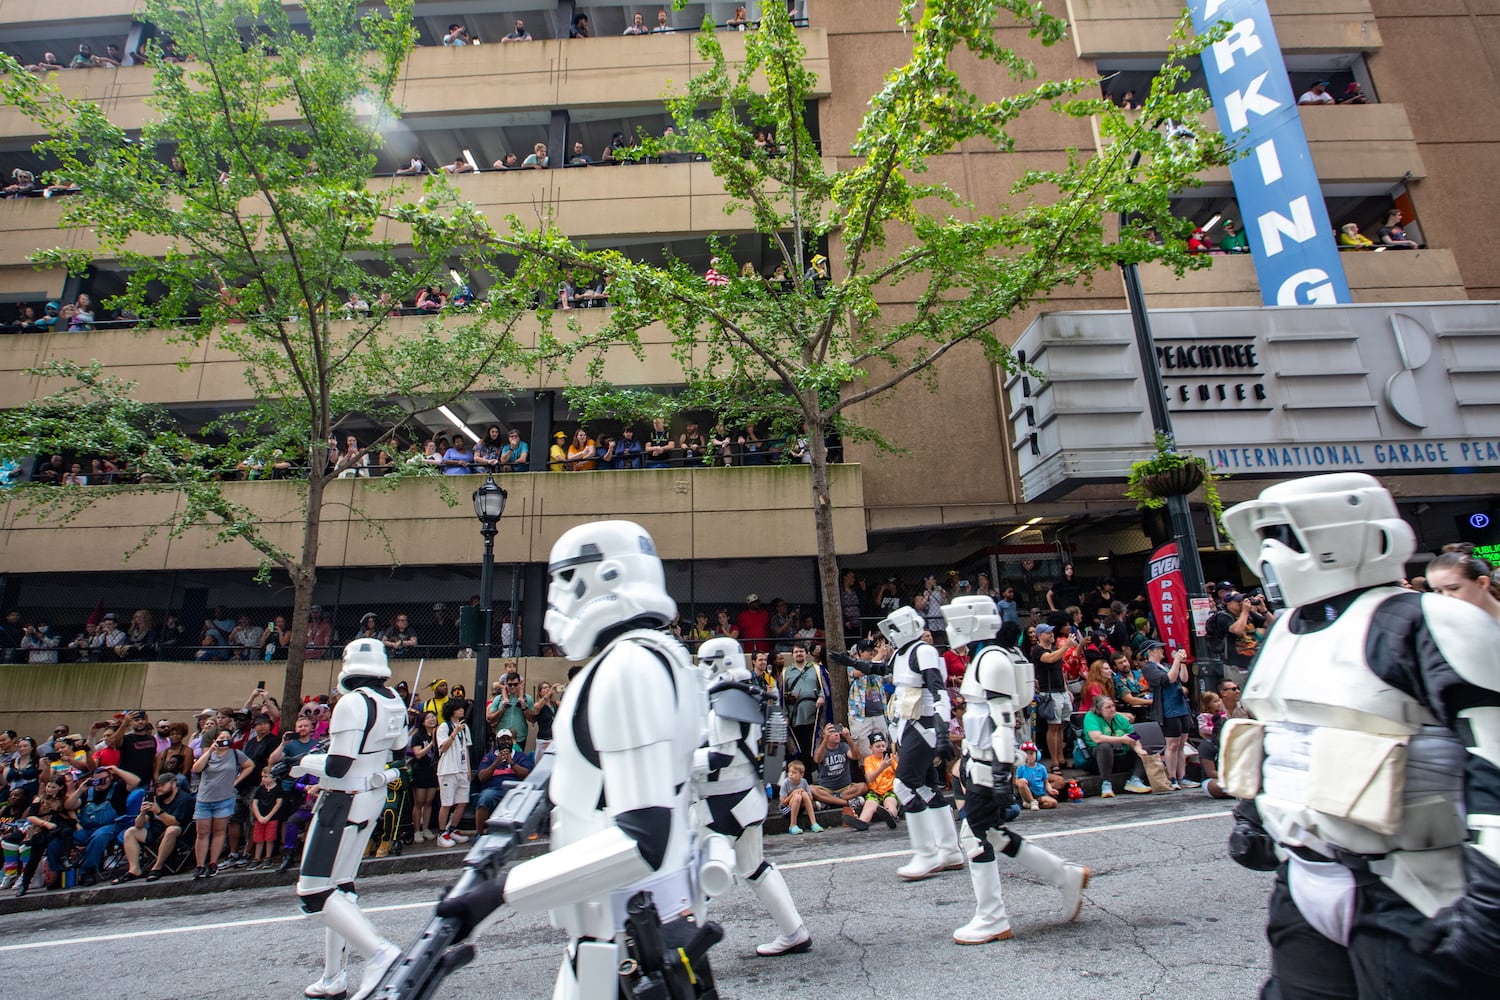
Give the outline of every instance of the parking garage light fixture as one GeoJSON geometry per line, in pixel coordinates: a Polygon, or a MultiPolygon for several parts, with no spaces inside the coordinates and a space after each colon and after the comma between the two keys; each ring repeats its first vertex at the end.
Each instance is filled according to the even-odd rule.
{"type": "Polygon", "coordinates": [[[438,406],[438,412],[443,416],[456,428],[475,444],[479,443],[482,438],[470,428],[450,409],[445,405],[438,406]]]}
{"type": "Polygon", "coordinates": [[[1003,535],[1001,539],[1002,541],[1031,527],[1041,521],[1042,517],[1038,516],[1032,518],[1003,535]]]}

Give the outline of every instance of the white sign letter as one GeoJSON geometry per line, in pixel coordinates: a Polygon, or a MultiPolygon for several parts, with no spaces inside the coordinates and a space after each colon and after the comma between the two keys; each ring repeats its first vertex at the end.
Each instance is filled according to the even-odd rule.
{"type": "Polygon", "coordinates": [[[1269,186],[1282,178],[1282,172],[1278,156],[1273,139],[1257,145],[1254,150],[1262,176],[1263,183],[1269,186]]]}
{"type": "Polygon", "coordinates": [[[1259,93],[1259,89],[1267,78],[1268,72],[1255,77],[1244,91],[1235,91],[1226,95],[1223,104],[1232,131],[1237,132],[1248,126],[1248,113],[1253,112],[1263,117],[1276,111],[1281,106],[1275,99],[1259,93]]]}
{"type": "Polygon", "coordinates": [[[1320,268],[1311,268],[1297,272],[1289,277],[1277,290],[1277,305],[1302,305],[1307,304],[1330,305],[1337,304],[1337,297],[1328,274],[1320,268]],[[1306,302],[1299,301],[1298,292],[1305,289],[1306,302]]]}
{"type": "Polygon", "coordinates": [[[1247,56],[1252,55],[1261,49],[1262,45],[1255,32],[1254,20],[1246,19],[1235,23],[1233,27],[1221,41],[1214,43],[1212,49],[1220,74],[1225,73],[1232,69],[1235,61],[1234,54],[1236,50],[1247,56]]]}
{"type": "Polygon", "coordinates": [[[1257,220],[1267,256],[1275,256],[1283,251],[1282,235],[1286,236],[1301,244],[1316,237],[1316,226],[1311,211],[1308,197],[1304,195],[1293,200],[1289,205],[1291,219],[1273,211],[1259,216],[1257,220]]]}

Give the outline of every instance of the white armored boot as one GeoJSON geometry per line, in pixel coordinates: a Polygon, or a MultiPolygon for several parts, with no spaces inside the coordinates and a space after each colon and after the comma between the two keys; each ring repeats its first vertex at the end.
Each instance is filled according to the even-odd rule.
{"type": "Polygon", "coordinates": [[[938,846],[938,837],[942,834],[934,822],[947,822],[938,810],[930,808],[907,814],[908,833],[914,852],[912,858],[896,872],[900,878],[910,881],[923,880],[943,870],[947,864],[944,854],[938,846]]]}
{"type": "Polygon", "coordinates": [[[955,820],[955,814],[950,806],[945,806],[939,809],[930,808],[926,811],[932,815],[934,847],[940,858],[942,870],[959,870],[965,867],[968,860],[960,846],[955,820]]]}
{"type": "Polygon", "coordinates": [[[757,955],[768,957],[805,952],[811,948],[810,934],[797,910],[783,876],[774,866],[766,864],[758,877],[753,876],[747,880],[751,889],[770,914],[779,929],[779,936],[774,940],[756,947],[757,955]]]}
{"type": "Polygon", "coordinates": [[[1019,847],[1013,856],[1017,864],[1055,886],[1062,893],[1062,917],[1065,922],[1075,921],[1081,910],[1084,889],[1088,883],[1091,873],[1089,868],[1066,861],[1051,852],[1036,846],[1026,839],[1018,837],[1019,847]]]}
{"type": "Polygon", "coordinates": [[[346,962],[347,958],[347,944],[342,935],[330,928],[325,930],[325,966],[322,978],[307,987],[303,995],[320,1000],[340,1000],[348,995],[346,962]]]}
{"type": "Polygon", "coordinates": [[[336,891],[330,895],[324,903],[321,916],[326,926],[343,936],[365,960],[360,992],[355,995],[355,1000],[361,1000],[372,993],[387,970],[401,956],[401,950],[381,937],[370,922],[359,909],[354,897],[344,891],[336,891]]]}
{"type": "Polygon", "coordinates": [[[970,862],[968,868],[976,899],[975,915],[971,921],[953,933],[954,942],[961,945],[975,945],[1012,938],[1012,929],[1004,908],[998,864],[994,861],[984,862],[970,862]]]}

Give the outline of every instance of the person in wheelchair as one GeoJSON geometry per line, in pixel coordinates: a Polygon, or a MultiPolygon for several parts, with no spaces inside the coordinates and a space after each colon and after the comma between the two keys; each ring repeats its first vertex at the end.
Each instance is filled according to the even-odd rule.
{"type": "Polygon", "coordinates": [[[145,876],[149,882],[162,878],[178,844],[191,842],[183,836],[191,825],[196,802],[192,794],[180,790],[175,774],[163,773],[155,778],[155,794],[146,798],[132,828],[125,832],[123,843],[128,869],[111,884],[120,884],[142,878],[141,863],[143,848],[154,856],[153,866],[145,876]]]}
{"type": "Polygon", "coordinates": [[[62,866],[64,848],[83,847],[84,852],[79,874],[79,884],[90,887],[99,881],[101,865],[110,845],[119,833],[119,817],[114,804],[118,785],[122,786],[127,794],[141,782],[135,774],[110,765],[102,765],[88,779],[76,785],[66,800],[66,808],[76,813],[79,822],[71,843],[65,844],[61,841],[49,846],[48,867],[58,871],[62,866]]]}

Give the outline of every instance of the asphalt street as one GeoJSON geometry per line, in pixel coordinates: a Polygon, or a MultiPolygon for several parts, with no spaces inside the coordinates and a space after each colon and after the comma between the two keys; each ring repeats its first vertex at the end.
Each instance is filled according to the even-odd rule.
{"type": "MultiPolygon", "coordinates": [[[[857,833],[847,830],[771,838],[767,854],[781,866],[814,940],[812,952],[778,959],[756,959],[752,947],[775,932],[749,891],[739,886],[711,908],[727,935],[710,955],[725,1000],[827,995],[844,1000],[932,995],[1025,996],[1030,1000],[1254,996],[1267,971],[1262,929],[1270,878],[1228,862],[1223,848],[1230,826],[1226,805],[1187,791],[1175,794],[1088,800],[1047,813],[1025,813],[1014,828],[1093,871],[1082,914],[1075,924],[1058,923],[1056,891],[1011,866],[1003,868],[1006,903],[1015,929],[1013,940],[975,947],[954,946],[948,935],[971,915],[972,897],[967,875],[955,871],[921,883],[902,883],[893,875],[906,845],[904,830],[857,833]]],[[[0,978],[11,997],[122,996],[157,998],[297,998],[321,965],[321,930],[301,916],[291,890],[279,887],[0,916],[0,978]]],[[[447,982],[442,996],[550,997],[562,940],[543,915],[507,912],[480,937],[478,959],[447,982]]],[[[403,946],[415,937],[453,871],[434,871],[363,880],[360,899],[381,931],[403,946]]]]}

